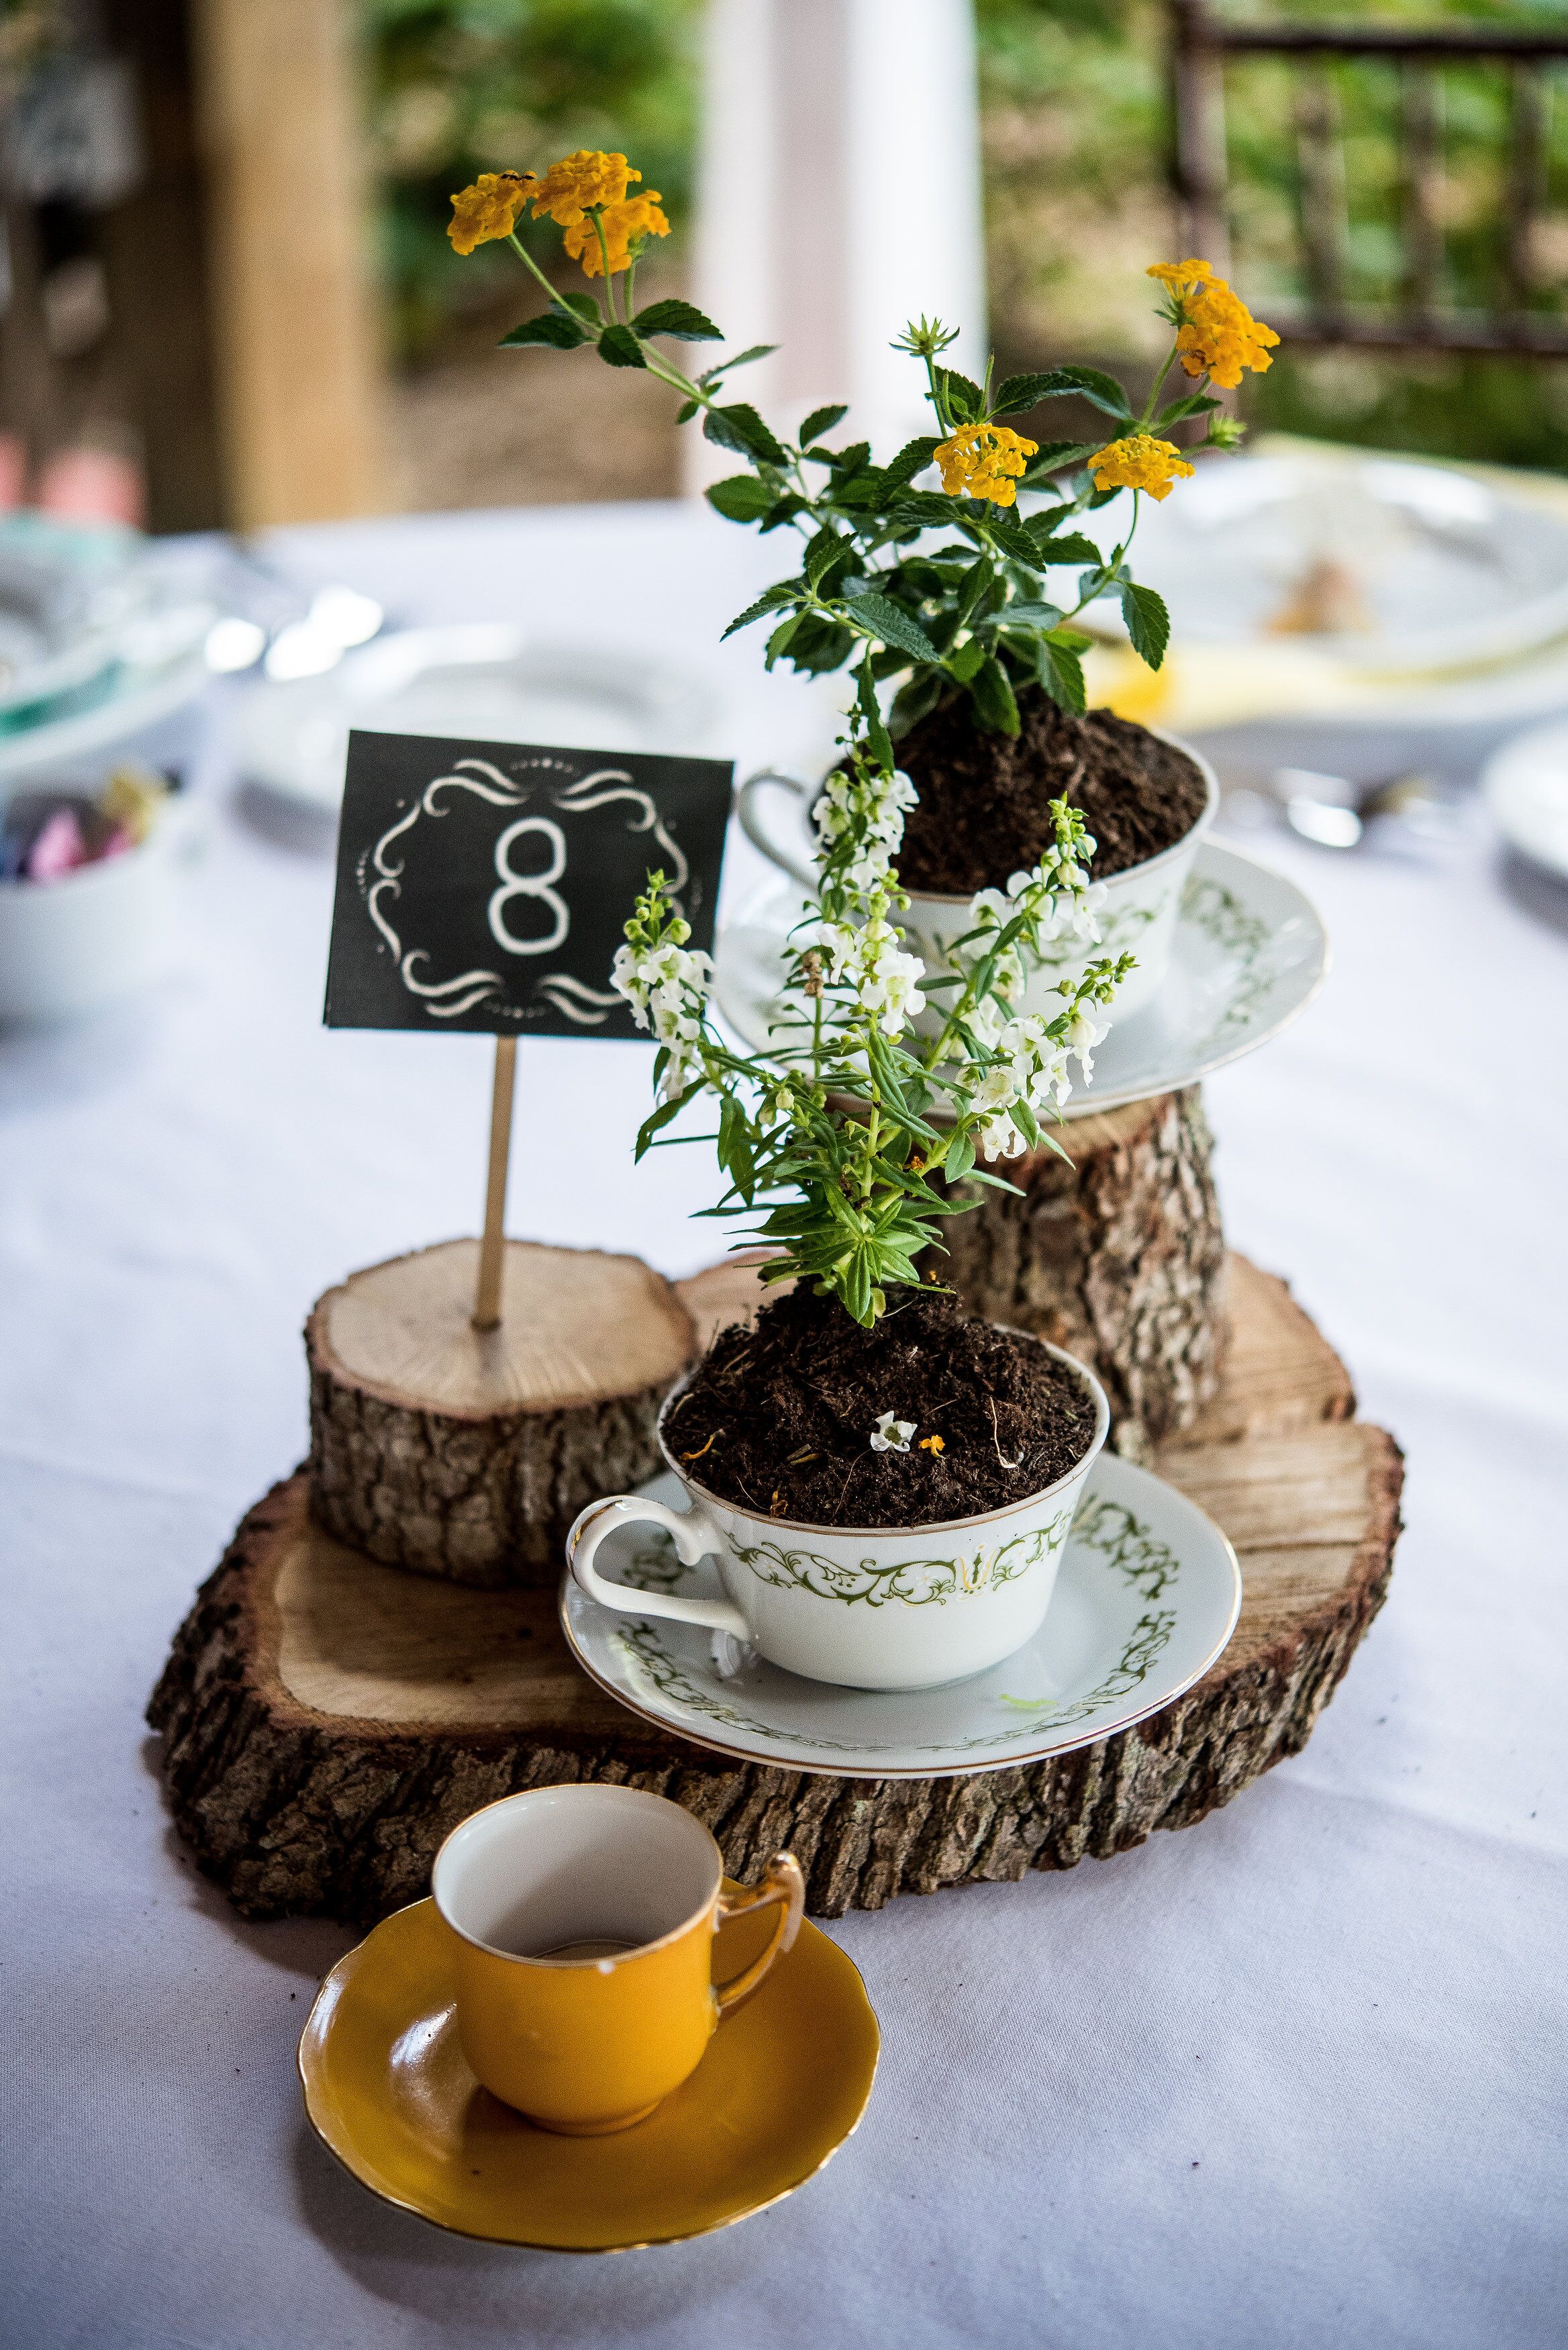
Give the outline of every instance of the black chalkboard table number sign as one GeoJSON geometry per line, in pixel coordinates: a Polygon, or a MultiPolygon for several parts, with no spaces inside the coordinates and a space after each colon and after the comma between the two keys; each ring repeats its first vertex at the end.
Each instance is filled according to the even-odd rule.
{"type": "Polygon", "coordinates": [[[691,1319],[670,1284],[636,1257],[507,1241],[504,1229],[518,1041],[533,1035],[629,1039],[641,1033],[609,978],[625,922],[651,870],[666,874],[700,948],[711,949],[732,768],[710,760],[356,732],[349,740],[325,1013],[328,1026],[490,1033],[496,1041],[482,1240],[448,1242],[355,1274],[319,1301],[310,1319],[312,1512],[329,1532],[382,1562],[482,1585],[555,1580],[566,1531],[584,1502],[655,1473],[653,1420],[664,1394],[696,1350],[691,1319]]]}

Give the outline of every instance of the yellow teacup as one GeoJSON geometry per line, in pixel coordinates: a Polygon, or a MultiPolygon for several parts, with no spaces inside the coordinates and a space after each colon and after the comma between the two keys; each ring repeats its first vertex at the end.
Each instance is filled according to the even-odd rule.
{"type": "Polygon", "coordinates": [[[724,1888],[721,1851],[701,1822],[664,1797],[618,1785],[559,1784],[497,1801],[463,1822],[441,1846],[431,1877],[434,1902],[455,1943],[459,2036],[469,2065],[486,2089],[544,2127],[570,2135],[608,2134],[641,2120],[695,2070],[719,2022],[760,1984],[777,1956],[794,1942],[804,1908],[804,1879],[792,1855],[777,1855],[760,1887],[737,1894],[724,1888]],[[779,1920],[762,1955],[729,1983],[713,1985],[711,1947],[719,1922],[769,1903],[779,1904],[779,1920]]]}

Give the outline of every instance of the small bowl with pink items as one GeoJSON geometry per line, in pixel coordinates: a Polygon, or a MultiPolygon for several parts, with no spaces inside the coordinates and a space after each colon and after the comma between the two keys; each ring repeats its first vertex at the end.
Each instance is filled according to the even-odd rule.
{"type": "Polygon", "coordinates": [[[98,788],[52,782],[13,789],[0,813],[0,1024],[45,1023],[94,1011],[148,984],[166,965],[171,931],[171,893],[176,868],[187,850],[188,828],[166,777],[130,762],[115,766],[98,788]]]}

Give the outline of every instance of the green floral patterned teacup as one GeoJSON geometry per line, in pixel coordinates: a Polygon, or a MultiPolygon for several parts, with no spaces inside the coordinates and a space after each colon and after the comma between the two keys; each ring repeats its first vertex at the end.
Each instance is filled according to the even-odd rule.
{"type": "MultiPolygon", "coordinates": [[[[1058,987],[1078,983],[1091,961],[1131,953],[1136,967],[1117,989],[1106,1015],[1112,1026],[1125,1022],[1157,997],[1168,973],[1181,896],[1200,845],[1220,804],[1219,785],[1210,764],[1186,743],[1160,734],[1199,769],[1207,792],[1204,809],[1191,828],[1168,848],[1095,885],[1091,908],[1099,935],[1088,939],[1068,930],[1045,941],[1032,961],[1019,1010],[1049,1016],[1061,1009],[1058,987]]],[[[932,975],[961,967],[949,957],[950,944],[973,929],[972,898],[910,893],[907,912],[899,917],[909,944],[932,975]]]]}
{"type": "MultiPolygon", "coordinates": [[[[1154,726],[1146,729],[1184,754],[1202,775],[1206,791],[1205,807],[1191,828],[1168,848],[1095,885],[1091,905],[1100,935],[1095,941],[1067,929],[1047,943],[1031,966],[1019,1011],[1052,1014],[1060,1010],[1059,985],[1077,983],[1091,960],[1130,952],[1137,965],[1114,996],[1106,1016],[1113,1026],[1125,1022],[1156,998],[1167,977],[1182,891],[1220,802],[1219,784],[1210,764],[1189,744],[1154,726]]],[[[919,955],[931,977],[960,966],[949,959],[951,943],[974,930],[973,897],[911,892],[898,920],[909,948],[919,955]]],[[[764,793],[780,789],[810,806],[817,794],[802,780],[769,768],[747,779],[737,795],[740,821],[749,838],[774,863],[805,887],[816,887],[815,869],[797,849],[776,837],[762,816],[764,793]]],[[[919,1031],[934,1034],[940,1023],[939,993],[914,1024],[919,1031]]]]}
{"type": "Polygon", "coordinates": [[[835,1528],[750,1514],[702,1488],[672,1457],[662,1430],[682,1387],[667,1400],[659,1427],[664,1460],[690,1496],[684,1513],[635,1494],[593,1503],[579,1515],[566,1544],[570,1571],[587,1596],[614,1610],[705,1626],[749,1644],[767,1660],[808,1679],[867,1689],[909,1690],[943,1684],[988,1669],[1033,1638],[1044,1618],[1076,1503],[1109,1428],[1106,1398],[1091,1371],[1058,1348],[1045,1347],[1080,1378],[1096,1409],[1093,1437],[1078,1462],[1054,1484],[1003,1508],[958,1520],[905,1528],[835,1528]],[[612,1529],[639,1520],[667,1528],[685,1565],[714,1554],[726,1598],[713,1601],[607,1582],[593,1565],[599,1545],[612,1529]]]}

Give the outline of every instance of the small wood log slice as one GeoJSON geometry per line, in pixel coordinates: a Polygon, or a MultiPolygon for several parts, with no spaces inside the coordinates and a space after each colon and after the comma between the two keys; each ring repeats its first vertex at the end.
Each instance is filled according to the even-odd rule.
{"type": "Polygon", "coordinates": [[[310,1380],[309,1506],[319,1526],[375,1561],[471,1586],[556,1585],[566,1531],[588,1500],[643,1482],[659,1468],[654,1431],[659,1403],[698,1350],[691,1316],[671,1285],[637,1257],[508,1242],[504,1252],[500,1327],[481,1333],[472,1326],[479,1243],[460,1239],[359,1271],[319,1299],[306,1326],[310,1380]]]}
{"type": "Polygon", "coordinates": [[[1017,1191],[979,1188],[980,1205],[946,1222],[948,1258],[933,1260],[969,1305],[985,1317],[1028,1330],[1075,1354],[1097,1372],[1110,1401],[1113,1446],[1126,1456],[1147,1461],[1151,1444],[1193,1426],[1219,1388],[1228,1333],[1222,1228],[1210,1168],[1212,1143],[1198,1087],[1068,1122],[1058,1137],[1072,1163],[1045,1149],[995,1168],[1017,1191]]]}
{"type": "MultiPolygon", "coordinates": [[[[1278,1281],[1231,1260],[1235,1336],[1222,1388],[1198,1425],[1159,1451],[1156,1466],[1228,1531],[1242,1562],[1244,1602],[1233,1641],[1206,1678],[1160,1713],[1100,1743],[1032,1765],[940,1781],[846,1780],[736,1762],[661,1732],[619,1707],[578,1669],[560,1638],[555,1590],[476,1591],[388,1573],[314,1525],[300,1474],[253,1508],[180,1631],[150,1708],[174,1815],[201,1861],[247,1917],[322,1913],[364,1924],[423,1894],[440,1841],[468,1813],[514,1790],[563,1780],[605,1780],[654,1789],[682,1803],[712,1827],[732,1874],[750,1880],[783,1845],[799,1856],[816,1915],[882,1906],[896,1894],[1021,1876],[1128,1849],[1158,1828],[1190,1825],[1304,1743],[1385,1595],[1398,1524],[1401,1455],[1383,1430],[1356,1421],[1345,1371],[1278,1281]]],[[[682,1286],[703,1335],[754,1302],[754,1276],[732,1264],[682,1286]]]]}

